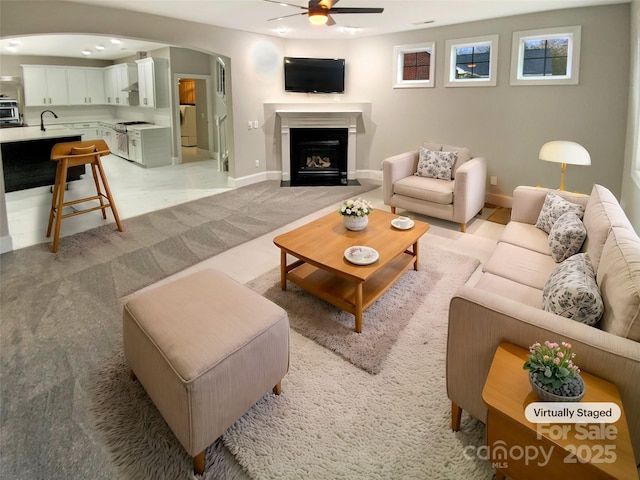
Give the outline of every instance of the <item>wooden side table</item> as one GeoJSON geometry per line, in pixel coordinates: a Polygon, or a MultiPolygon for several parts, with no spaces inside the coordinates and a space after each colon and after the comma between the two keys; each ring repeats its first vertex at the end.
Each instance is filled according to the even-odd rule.
{"type": "Polygon", "coordinates": [[[617,387],[613,384],[584,372],[580,372],[587,388],[582,402],[612,402],[617,404],[622,412],[619,420],[614,423],[577,424],[573,423],[539,424],[529,422],[525,416],[525,408],[530,403],[540,401],[530,387],[527,372],[522,368],[529,351],[506,343],[501,343],[496,352],[482,394],[483,401],[488,405],[487,428],[487,442],[490,460],[496,470],[496,480],[502,480],[507,476],[514,479],[548,480],[573,478],[588,479],[639,479],[624,410],[617,387]]]}

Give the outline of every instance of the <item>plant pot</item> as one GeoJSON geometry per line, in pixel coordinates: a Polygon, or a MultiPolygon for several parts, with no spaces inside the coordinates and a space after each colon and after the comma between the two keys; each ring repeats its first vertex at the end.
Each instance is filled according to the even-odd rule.
{"type": "Polygon", "coordinates": [[[529,371],[529,380],[533,390],[536,395],[541,401],[556,402],[578,402],[583,398],[586,390],[583,380],[579,374],[575,377],[574,381],[578,382],[581,387],[580,394],[573,396],[564,396],[549,392],[536,383],[534,373],[529,371]]]}
{"type": "Polygon", "coordinates": [[[359,231],[365,229],[368,224],[368,216],[360,216],[344,215],[343,218],[344,225],[348,230],[355,231],[359,231]]]}

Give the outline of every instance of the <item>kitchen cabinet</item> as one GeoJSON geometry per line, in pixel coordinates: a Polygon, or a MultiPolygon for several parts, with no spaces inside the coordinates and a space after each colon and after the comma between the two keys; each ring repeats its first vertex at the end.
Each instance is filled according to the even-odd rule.
{"type": "Polygon", "coordinates": [[[67,67],[54,67],[31,65],[22,65],[25,100],[25,106],[42,106],[65,105],[69,103],[68,96],[67,67]]]}
{"type": "Polygon", "coordinates": [[[68,96],[70,105],[98,105],[105,104],[105,89],[103,68],[82,68],[67,68],[68,96]]]}
{"type": "Polygon", "coordinates": [[[139,107],[155,108],[168,107],[168,90],[169,84],[168,73],[168,60],[160,58],[144,58],[146,59],[136,60],[138,71],[139,99],[139,107]]]}
{"type": "Polygon", "coordinates": [[[128,128],[129,148],[129,160],[136,162],[146,167],[158,167],[172,164],[171,151],[171,135],[169,127],[154,126],[140,127],[133,126],[128,128]]]}
{"type": "Polygon", "coordinates": [[[65,127],[82,133],[82,140],[89,140],[102,138],[99,134],[99,122],[84,122],[82,123],[77,123],[65,124],[65,127]]]}
{"type": "Polygon", "coordinates": [[[105,140],[110,151],[115,152],[117,151],[117,134],[115,130],[112,125],[104,123],[100,123],[99,128],[98,134],[98,138],[105,140]]]}
{"type": "Polygon", "coordinates": [[[122,91],[138,81],[138,70],[135,64],[124,63],[106,67],[103,72],[105,89],[106,104],[120,106],[133,106],[137,105],[137,92],[122,91]]]}

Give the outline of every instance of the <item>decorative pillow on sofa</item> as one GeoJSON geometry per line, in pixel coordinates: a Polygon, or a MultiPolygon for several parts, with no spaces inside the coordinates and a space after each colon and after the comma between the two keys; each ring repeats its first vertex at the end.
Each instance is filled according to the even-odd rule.
{"type": "Polygon", "coordinates": [[[573,212],[566,212],[558,218],[549,232],[548,241],[551,252],[551,255],[555,262],[560,263],[578,252],[581,248],[586,238],[587,232],[585,226],[578,216],[573,212]]]}
{"type": "Polygon", "coordinates": [[[535,226],[548,234],[556,221],[561,215],[569,211],[576,213],[581,220],[584,212],[584,206],[573,203],[566,200],[560,196],[550,191],[546,195],[544,203],[536,223],[535,226]]]}
{"type": "Polygon", "coordinates": [[[420,152],[416,175],[418,176],[434,178],[445,180],[451,180],[451,173],[453,165],[457,157],[457,152],[450,152],[434,151],[421,147],[420,152]]]}
{"type": "Polygon", "coordinates": [[[599,321],[603,313],[604,307],[601,295],[595,279],[595,274],[588,255],[584,252],[572,256],[557,266],[546,281],[543,291],[543,310],[592,326],[599,321]]]}

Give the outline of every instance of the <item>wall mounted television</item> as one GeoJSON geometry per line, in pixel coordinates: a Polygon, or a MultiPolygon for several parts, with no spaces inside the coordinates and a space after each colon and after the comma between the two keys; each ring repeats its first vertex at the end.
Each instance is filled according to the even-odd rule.
{"type": "Polygon", "coordinates": [[[345,59],[315,58],[306,58],[284,57],[284,77],[285,91],[290,92],[317,93],[344,93],[345,77],[345,59]]]}

